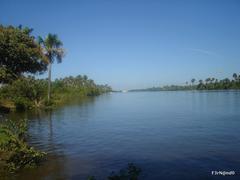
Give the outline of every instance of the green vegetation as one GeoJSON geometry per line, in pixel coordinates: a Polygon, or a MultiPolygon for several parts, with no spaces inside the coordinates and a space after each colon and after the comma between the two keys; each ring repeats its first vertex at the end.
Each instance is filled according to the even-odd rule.
{"type": "Polygon", "coordinates": [[[205,80],[205,84],[203,80],[199,80],[199,84],[196,87],[197,90],[213,90],[230,89],[240,89],[240,75],[237,75],[235,72],[233,75],[233,79],[226,78],[221,80],[219,80],[215,78],[208,78],[205,80]]]}
{"type": "MultiPolygon", "coordinates": [[[[14,81],[10,84],[4,85],[0,90],[0,102],[6,102],[14,108],[18,110],[24,110],[34,108],[43,108],[51,106],[55,106],[63,103],[69,99],[73,98],[79,98],[87,96],[94,96],[111,91],[110,87],[106,85],[96,85],[94,81],[88,78],[85,74],[85,77],[80,75],[76,77],[68,77],[61,79],[57,79],[52,82],[52,95],[51,101],[48,101],[47,94],[48,80],[44,79],[36,79],[30,76],[28,77],[22,77],[14,81]]],[[[3,108],[6,104],[2,103],[3,108]]]]}
{"type": "Polygon", "coordinates": [[[10,172],[8,171],[13,172],[18,170],[22,168],[29,168],[33,167],[39,163],[44,158],[45,154],[45,153],[38,151],[33,148],[28,146],[25,141],[26,134],[27,128],[27,121],[25,120],[20,120],[16,122],[14,121],[9,120],[5,120],[4,122],[0,124],[0,173],[3,173],[5,171],[10,172]]]}
{"type": "MultiPolygon", "coordinates": [[[[107,180],[138,180],[138,178],[142,170],[138,167],[132,163],[129,163],[127,168],[123,169],[121,169],[118,173],[112,172],[110,176],[108,176],[107,180]]],[[[87,179],[89,180],[98,180],[93,176],[92,176],[87,179]]]]}
{"type": "MultiPolygon", "coordinates": [[[[38,37],[38,41],[34,36],[31,35],[33,29],[21,26],[17,27],[9,26],[5,27],[0,24],[0,111],[5,113],[10,111],[10,109],[24,110],[34,108],[47,108],[55,106],[64,102],[71,98],[80,98],[88,96],[94,96],[111,91],[110,87],[106,85],[97,85],[93,80],[88,79],[87,75],[74,77],[66,77],[62,79],[57,79],[51,82],[51,67],[55,60],[59,63],[61,62],[64,55],[64,50],[62,47],[63,44],[55,34],[48,34],[45,39],[38,37]],[[48,79],[36,79],[33,75],[45,73],[48,67],[48,79]]],[[[41,161],[45,154],[34,149],[26,144],[25,140],[25,136],[27,128],[27,122],[22,120],[16,122],[11,120],[5,120],[4,122],[0,122],[0,173],[4,173],[6,168],[8,171],[15,171],[22,168],[31,167],[37,164],[41,161]]]]}
{"type": "Polygon", "coordinates": [[[138,89],[130,90],[130,92],[145,91],[170,91],[195,90],[229,90],[240,89],[240,73],[238,76],[235,72],[232,79],[227,78],[220,80],[219,80],[215,78],[206,78],[206,80],[204,82],[203,80],[199,80],[197,85],[194,84],[196,80],[195,78],[191,79],[191,83],[190,85],[187,81],[186,84],[187,85],[174,85],[159,87],[155,87],[143,89],[138,89]]]}
{"type": "Polygon", "coordinates": [[[37,80],[33,77],[21,77],[10,84],[3,86],[0,90],[0,99],[4,102],[11,102],[16,109],[21,110],[28,109],[34,107],[40,107],[44,105],[44,101],[46,94],[46,81],[44,80],[37,80]]]}
{"type": "Polygon", "coordinates": [[[42,73],[46,70],[47,66],[47,62],[45,57],[40,47],[35,40],[35,38],[31,35],[32,29],[28,28],[23,28],[20,26],[16,28],[11,26],[5,27],[0,24],[0,83],[9,83],[14,80],[18,79],[20,77],[25,73],[42,73]]]}
{"type": "Polygon", "coordinates": [[[47,99],[49,104],[50,100],[51,90],[51,71],[52,63],[53,65],[55,58],[59,64],[61,62],[64,55],[64,49],[60,47],[64,44],[59,40],[59,39],[57,35],[55,34],[48,34],[45,40],[41,37],[39,35],[38,40],[38,42],[41,46],[46,57],[49,63],[48,66],[48,94],[47,99]]]}
{"type": "Polygon", "coordinates": [[[61,62],[65,51],[62,47],[63,43],[59,39],[57,35],[49,33],[45,39],[38,37],[38,41],[34,36],[31,35],[32,29],[26,27],[22,29],[22,26],[17,27],[9,26],[5,27],[0,24],[0,111],[4,111],[6,112],[12,109],[24,110],[33,108],[52,107],[62,103],[71,98],[100,95],[100,94],[111,91],[110,87],[106,85],[96,85],[93,80],[88,79],[87,75],[74,77],[67,77],[62,79],[58,79],[52,82],[51,79],[51,67],[55,60],[59,63],[61,62]],[[48,79],[37,79],[34,77],[28,75],[43,73],[47,70],[48,66],[48,79]]]}

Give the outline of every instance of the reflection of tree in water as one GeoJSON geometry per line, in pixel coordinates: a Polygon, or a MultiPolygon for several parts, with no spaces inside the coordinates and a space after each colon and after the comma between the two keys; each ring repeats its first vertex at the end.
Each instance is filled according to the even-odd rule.
{"type": "MultiPolygon", "coordinates": [[[[20,119],[29,119],[29,137],[28,141],[30,145],[35,147],[37,149],[47,152],[47,157],[46,161],[42,163],[39,167],[29,170],[21,170],[17,175],[17,179],[68,179],[71,172],[72,171],[68,169],[72,167],[70,161],[64,154],[63,147],[65,145],[60,143],[64,142],[59,138],[58,134],[59,132],[64,135],[61,129],[56,129],[63,127],[61,123],[68,120],[63,117],[67,117],[71,118],[72,110],[75,111],[76,117],[84,117],[89,115],[94,110],[95,98],[87,98],[82,100],[76,99],[68,103],[64,106],[58,107],[53,110],[49,110],[35,109],[30,111],[22,112],[17,112],[9,114],[9,118],[17,120],[20,119]]],[[[82,119],[88,119],[87,117],[82,119]]]]}
{"type": "Polygon", "coordinates": [[[49,138],[50,142],[52,142],[53,136],[53,129],[52,114],[52,110],[49,110],[47,113],[49,128],[49,138]]]}

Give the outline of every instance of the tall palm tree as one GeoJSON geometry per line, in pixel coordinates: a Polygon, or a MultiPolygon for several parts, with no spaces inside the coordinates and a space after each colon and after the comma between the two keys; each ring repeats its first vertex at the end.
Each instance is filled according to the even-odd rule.
{"type": "Polygon", "coordinates": [[[65,53],[64,54],[64,50],[62,47],[63,43],[61,42],[56,34],[53,34],[49,33],[44,40],[40,35],[38,38],[38,42],[41,46],[46,57],[47,57],[49,65],[48,66],[48,97],[47,95],[48,102],[50,101],[51,91],[51,71],[52,65],[56,59],[58,63],[61,63],[65,53]]]}
{"type": "Polygon", "coordinates": [[[211,83],[213,83],[215,79],[216,78],[211,78],[211,83]]]}
{"type": "Polygon", "coordinates": [[[207,85],[209,81],[210,83],[211,79],[212,78],[207,78],[205,81],[207,85]]]}
{"type": "Polygon", "coordinates": [[[191,79],[191,80],[192,86],[196,80],[197,79],[192,78],[194,79],[191,79]]]}
{"type": "Polygon", "coordinates": [[[235,72],[233,75],[234,80],[237,81],[238,76],[235,72]]]}

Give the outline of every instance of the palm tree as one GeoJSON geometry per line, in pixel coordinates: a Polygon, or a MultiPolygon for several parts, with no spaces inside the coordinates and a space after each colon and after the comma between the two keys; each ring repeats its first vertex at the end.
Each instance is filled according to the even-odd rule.
{"type": "Polygon", "coordinates": [[[84,81],[87,81],[88,80],[88,76],[86,75],[83,76],[84,81]]]}
{"type": "Polygon", "coordinates": [[[86,85],[87,84],[88,76],[87,75],[83,75],[83,85],[86,85]]]}
{"type": "Polygon", "coordinates": [[[38,37],[38,42],[41,46],[46,57],[47,57],[49,65],[48,66],[48,97],[47,95],[48,102],[50,101],[51,91],[51,67],[55,60],[57,60],[58,63],[61,63],[64,56],[64,50],[65,49],[61,48],[63,44],[62,43],[59,39],[57,35],[55,34],[51,34],[49,33],[44,40],[42,37],[38,37]]]}
{"type": "Polygon", "coordinates": [[[235,72],[233,75],[234,80],[237,81],[238,76],[235,72]]]}
{"type": "Polygon", "coordinates": [[[205,81],[207,85],[209,81],[210,83],[211,78],[207,78],[205,81]]]}
{"type": "Polygon", "coordinates": [[[211,83],[213,83],[215,79],[216,78],[211,78],[211,83]]]}
{"type": "Polygon", "coordinates": [[[194,84],[195,80],[194,78],[192,79],[191,80],[192,86],[194,84]]]}
{"type": "Polygon", "coordinates": [[[199,79],[201,80],[198,81],[199,83],[197,87],[197,89],[203,89],[204,87],[203,80],[199,79]]]}

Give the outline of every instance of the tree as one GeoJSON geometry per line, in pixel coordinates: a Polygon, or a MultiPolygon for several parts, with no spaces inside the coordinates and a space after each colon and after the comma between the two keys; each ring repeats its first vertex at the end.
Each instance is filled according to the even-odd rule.
{"type": "Polygon", "coordinates": [[[191,81],[192,85],[193,85],[195,81],[194,77],[191,81]]]}
{"type": "Polygon", "coordinates": [[[210,83],[211,79],[212,78],[207,78],[205,81],[207,85],[209,81],[210,83]]]}
{"type": "Polygon", "coordinates": [[[86,75],[84,75],[83,78],[84,81],[87,81],[88,80],[88,76],[86,75]]]}
{"type": "Polygon", "coordinates": [[[237,81],[238,77],[238,76],[235,72],[233,75],[234,80],[237,81]]]}
{"type": "Polygon", "coordinates": [[[215,80],[215,78],[211,78],[211,82],[212,84],[215,80]]]}
{"type": "Polygon", "coordinates": [[[9,83],[16,79],[20,77],[25,73],[32,73],[32,74],[45,72],[47,68],[47,61],[44,55],[41,50],[41,48],[35,40],[34,36],[31,36],[32,29],[26,27],[22,29],[22,26],[17,27],[9,26],[5,27],[0,24],[0,83],[9,83]]]}
{"type": "Polygon", "coordinates": [[[56,59],[58,63],[61,63],[65,53],[63,48],[61,48],[63,44],[59,39],[57,35],[55,34],[51,34],[49,33],[44,40],[42,37],[38,37],[38,41],[42,48],[45,55],[48,60],[48,94],[47,99],[48,97],[48,102],[50,101],[51,91],[51,69],[52,65],[56,59]]]}
{"type": "Polygon", "coordinates": [[[236,73],[233,73],[233,77],[236,82],[238,76],[237,75],[236,73]]]}
{"type": "Polygon", "coordinates": [[[44,98],[46,94],[47,81],[45,80],[41,80],[33,78],[35,77],[28,76],[30,77],[22,77],[3,87],[0,92],[3,98],[13,101],[17,109],[26,109],[30,107],[38,107],[42,106],[44,102],[44,98]]]}

